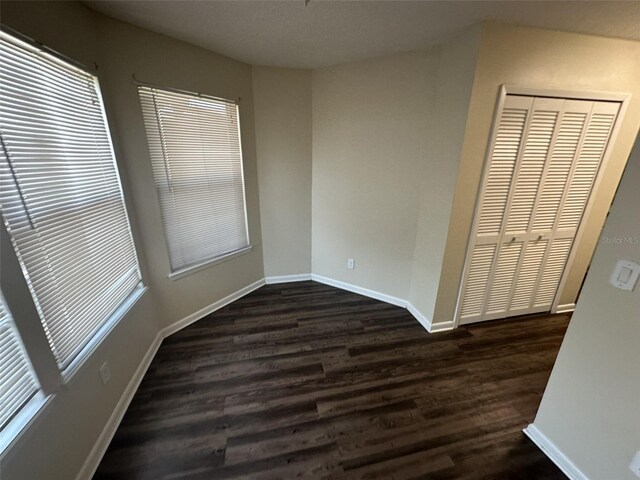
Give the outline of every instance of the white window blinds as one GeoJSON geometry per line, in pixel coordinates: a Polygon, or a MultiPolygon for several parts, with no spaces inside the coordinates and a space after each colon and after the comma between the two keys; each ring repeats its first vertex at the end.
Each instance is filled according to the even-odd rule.
{"type": "Polygon", "coordinates": [[[15,330],[14,325],[3,298],[0,293],[0,432],[20,410],[39,390],[24,350],[15,330]]]}
{"type": "Polygon", "coordinates": [[[96,77],[34,48],[3,32],[0,37],[2,76],[0,84],[0,199],[3,217],[9,231],[54,354],[60,367],[64,369],[140,283],[141,279],[108,130],[96,77]]]}
{"type": "Polygon", "coordinates": [[[145,87],[139,87],[154,175],[162,212],[162,218],[173,272],[249,247],[247,226],[238,109],[236,104],[207,97],[145,87]]]}

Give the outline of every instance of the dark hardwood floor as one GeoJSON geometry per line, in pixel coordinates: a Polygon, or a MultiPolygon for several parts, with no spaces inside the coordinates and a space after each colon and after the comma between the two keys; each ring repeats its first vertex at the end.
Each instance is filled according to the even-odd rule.
{"type": "Polygon", "coordinates": [[[568,315],[540,316],[479,324],[444,333],[428,334],[406,310],[317,283],[307,282],[264,287],[165,339],[130,406],[94,478],[99,479],[284,479],[296,478],[333,479],[562,479],[566,477],[520,432],[533,419],[569,320],[568,315]]]}

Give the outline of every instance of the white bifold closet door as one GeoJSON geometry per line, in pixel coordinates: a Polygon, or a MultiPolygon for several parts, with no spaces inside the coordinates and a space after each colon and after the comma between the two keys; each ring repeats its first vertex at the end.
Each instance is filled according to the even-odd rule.
{"type": "Polygon", "coordinates": [[[506,95],[502,108],[498,113],[474,224],[461,292],[460,324],[547,311],[551,308],[579,226],[609,141],[620,107],[618,102],[593,101],[512,95],[506,95]]]}

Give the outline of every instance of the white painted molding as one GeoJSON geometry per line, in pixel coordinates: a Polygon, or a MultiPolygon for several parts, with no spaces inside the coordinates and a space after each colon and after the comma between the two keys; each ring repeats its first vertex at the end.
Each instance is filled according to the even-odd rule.
{"type": "MultiPolygon", "coordinates": [[[[452,330],[456,327],[454,321],[442,322],[434,324],[408,301],[382,293],[315,274],[300,274],[294,275],[268,277],[261,279],[166,327],[159,331],[132,377],[75,480],[90,480],[95,473],[124,415],[163,339],[244,296],[266,284],[271,284],[312,280],[407,309],[429,333],[433,333],[452,330]]],[[[535,425],[531,423],[523,432],[572,480],[589,480],[535,425]]],[[[571,312],[576,304],[568,304],[558,306],[559,314],[562,307],[571,312]]]]}
{"type": "Polygon", "coordinates": [[[529,424],[523,431],[562,472],[572,480],[589,480],[587,476],[543,433],[539,430],[535,424],[529,424]]]}
{"type": "Polygon", "coordinates": [[[163,340],[162,334],[159,332],[154,339],[124,391],[121,397],[88,456],[78,474],[75,480],[90,480],[95,473],[122,419],[155,355],[163,340]]]}
{"type": "Polygon", "coordinates": [[[431,325],[431,329],[428,331],[431,333],[435,333],[447,331],[451,331],[451,330],[455,329],[455,322],[453,321],[449,321],[445,322],[441,322],[437,323],[431,325]]]}
{"type": "Polygon", "coordinates": [[[303,281],[311,280],[368,297],[377,300],[407,309],[425,329],[428,333],[433,333],[452,330],[455,328],[455,323],[451,321],[434,324],[415,307],[411,303],[406,300],[362,287],[319,275],[315,274],[299,274],[297,275],[292,275],[268,277],[265,278],[266,284],[272,284],[303,281]]]}
{"type": "Polygon", "coordinates": [[[379,292],[343,282],[327,277],[322,276],[315,274],[311,274],[311,280],[362,295],[397,306],[407,309],[426,330],[431,333],[453,330],[456,327],[454,321],[442,322],[434,324],[408,301],[379,292]]]}
{"type": "Polygon", "coordinates": [[[159,331],[132,377],[121,397],[78,474],[75,480],[90,480],[95,473],[123,417],[145,374],[164,338],[199,320],[209,314],[229,304],[255,290],[265,284],[265,280],[261,279],[190,315],[159,331]]]}
{"type": "Polygon", "coordinates": [[[311,279],[314,281],[345,290],[362,295],[394,305],[404,308],[407,308],[407,301],[402,299],[379,292],[340,281],[315,274],[311,274],[311,279]]]}
{"type": "Polygon", "coordinates": [[[257,281],[203,308],[172,324],[164,328],[160,331],[160,335],[164,338],[186,327],[208,315],[263,286],[265,282],[264,278],[257,281]]]}
{"type": "Polygon", "coordinates": [[[455,326],[454,321],[442,322],[434,324],[414,306],[411,303],[407,302],[407,309],[429,333],[434,333],[453,330],[455,326]]]}
{"type": "Polygon", "coordinates": [[[301,274],[297,275],[293,275],[269,277],[265,278],[266,284],[272,284],[312,280],[324,284],[355,293],[377,300],[407,309],[425,329],[428,333],[433,333],[452,330],[456,327],[454,321],[442,322],[434,324],[415,307],[411,303],[406,300],[362,287],[351,284],[327,277],[315,274],[301,274]]]}
{"type": "Polygon", "coordinates": [[[453,329],[454,322],[440,323],[432,326],[430,321],[409,303],[405,300],[375,291],[311,273],[295,275],[268,277],[259,280],[215,302],[160,330],[139,365],[126,388],[78,474],[75,480],[90,480],[95,473],[124,415],[163,339],[261,287],[266,284],[306,281],[311,280],[362,295],[407,309],[425,328],[430,333],[453,329]]]}
{"type": "Polygon", "coordinates": [[[552,313],[560,314],[565,313],[573,312],[575,310],[576,304],[574,303],[571,303],[567,304],[562,304],[557,306],[554,312],[553,310],[552,313]]]}
{"type": "Polygon", "coordinates": [[[434,324],[415,307],[406,300],[362,287],[312,273],[313,274],[286,275],[279,277],[266,277],[266,284],[293,282],[302,282],[308,280],[324,284],[371,298],[399,307],[406,308],[425,329],[428,333],[444,332],[455,329],[455,321],[443,322],[434,324]]]}
{"type": "Polygon", "coordinates": [[[415,317],[418,322],[431,334],[432,325],[430,320],[425,316],[415,307],[411,303],[407,303],[407,309],[411,315],[415,317]]]}
{"type": "Polygon", "coordinates": [[[300,274],[277,276],[271,276],[265,277],[266,284],[274,284],[295,282],[308,281],[312,279],[312,275],[310,274],[300,274]]]}

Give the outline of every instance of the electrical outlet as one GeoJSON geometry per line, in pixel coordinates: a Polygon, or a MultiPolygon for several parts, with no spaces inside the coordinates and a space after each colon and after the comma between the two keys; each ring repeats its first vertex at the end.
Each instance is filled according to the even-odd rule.
{"type": "Polygon", "coordinates": [[[100,368],[99,369],[100,376],[102,380],[103,385],[106,385],[110,379],[111,375],[110,368],[107,362],[104,362],[100,368]]]}
{"type": "Polygon", "coordinates": [[[638,477],[640,477],[640,451],[638,451],[634,456],[629,466],[629,469],[638,477]]]}
{"type": "Polygon", "coordinates": [[[348,258],[347,267],[352,270],[355,268],[355,260],[352,258],[348,258]]]}

